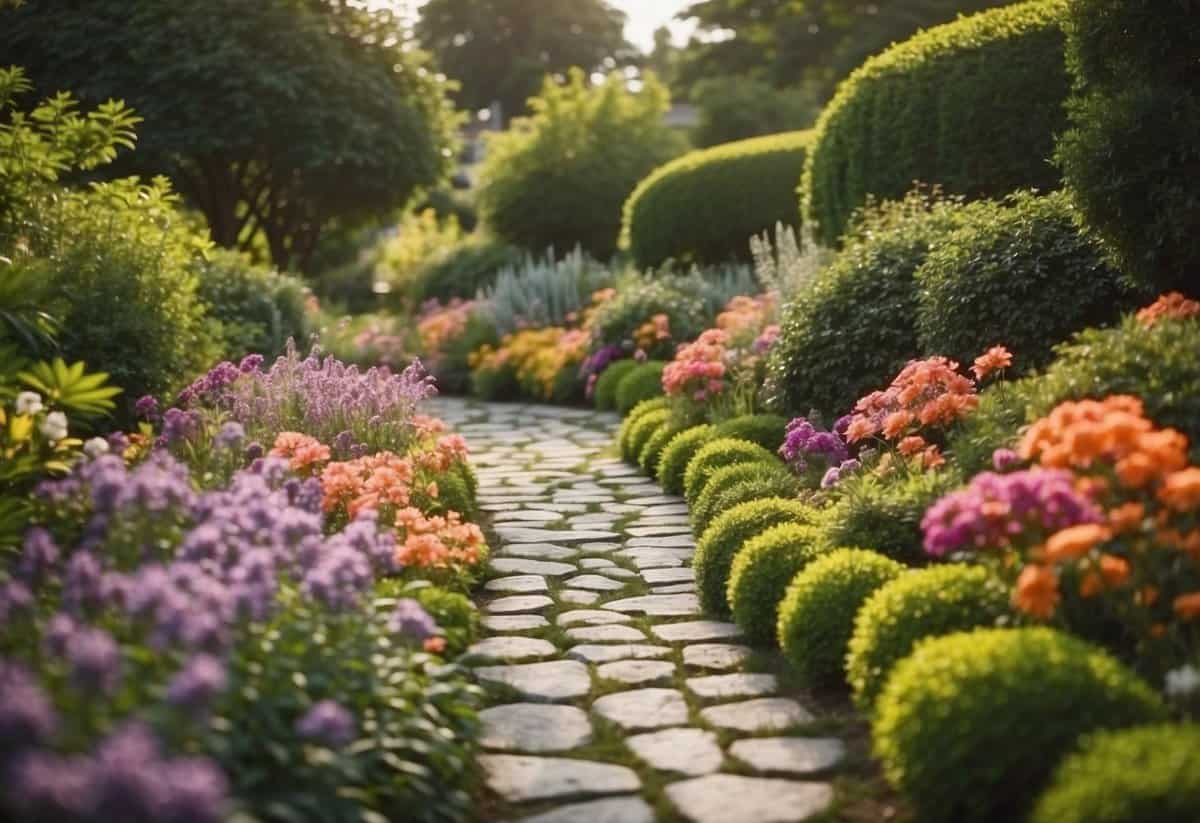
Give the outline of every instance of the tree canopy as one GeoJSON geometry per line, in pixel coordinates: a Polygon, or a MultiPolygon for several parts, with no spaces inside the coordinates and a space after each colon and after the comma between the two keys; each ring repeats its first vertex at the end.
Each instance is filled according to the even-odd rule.
{"type": "Polygon", "coordinates": [[[164,0],[59,0],[31,3],[0,13],[8,61],[25,66],[37,87],[48,92],[71,88],[84,104],[94,106],[111,99],[124,99],[142,118],[138,150],[112,166],[113,173],[167,174],[190,203],[206,215],[214,241],[226,246],[249,246],[262,234],[277,266],[304,266],[324,228],[336,217],[345,223],[404,204],[416,188],[436,182],[449,168],[455,121],[437,74],[426,65],[427,58],[407,42],[404,26],[390,11],[368,12],[350,0],[211,0],[193,4],[164,0]]]}
{"type": "Polygon", "coordinates": [[[544,77],[578,67],[588,72],[611,69],[636,56],[624,37],[625,15],[604,0],[452,0],[429,0],[423,7],[415,29],[418,42],[435,56],[441,70],[461,85],[455,98],[463,109],[478,110],[500,101],[506,118],[523,114],[527,100],[540,91],[544,77]]]}

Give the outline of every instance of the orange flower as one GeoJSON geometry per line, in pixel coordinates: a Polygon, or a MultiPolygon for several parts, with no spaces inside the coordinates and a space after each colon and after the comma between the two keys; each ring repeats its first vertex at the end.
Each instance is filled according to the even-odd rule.
{"type": "Polygon", "coordinates": [[[1190,467],[1168,475],[1157,492],[1158,499],[1173,510],[1183,512],[1194,510],[1200,507],[1200,467],[1190,467]]]}
{"type": "Polygon", "coordinates": [[[1173,607],[1174,611],[1182,620],[1189,621],[1200,617],[1200,591],[1196,591],[1176,597],[1173,602],[1173,607]]]}
{"type": "Polygon", "coordinates": [[[898,445],[897,449],[903,456],[908,457],[914,456],[926,448],[927,443],[921,436],[913,435],[903,439],[898,445]]]}
{"type": "Polygon", "coordinates": [[[847,429],[846,436],[848,442],[853,443],[870,436],[874,434],[876,430],[874,425],[870,421],[863,417],[857,417],[852,420],[847,429]]]}
{"type": "Polygon", "coordinates": [[[1134,453],[1117,462],[1115,469],[1118,478],[1125,487],[1135,489],[1144,487],[1158,474],[1158,467],[1150,456],[1142,453],[1134,453]]]}
{"type": "Polygon", "coordinates": [[[1035,617],[1045,619],[1052,616],[1061,598],[1058,587],[1058,577],[1051,568],[1038,565],[1029,565],[1024,568],[1018,578],[1013,595],[1013,605],[1020,610],[1035,617]]]}
{"type": "Polygon", "coordinates": [[[1143,504],[1136,502],[1129,502],[1117,507],[1108,513],[1108,520],[1110,528],[1117,534],[1133,531],[1141,526],[1145,518],[1145,508],[1143,504]]]}
{"type": "Polygon", "coordinates": [[[1118,587],[1128,579],[1131,573],[1130,564],[1123,558],[1113,555],[1106,554],[1101,556],[1099,566],[1099,572],[1093,571],[1087,573],[1081,582],[1081,595],[1088,598],[1104,590],[1118,587]]]}
{"type": "Polygon", "coordinates": [[[1054,534],[1046,542],[1044,549],[1044,557],[1053,563],[1082,557],[1099,543],[1111,538],[1111,532],[1104,526],[1089,523],[1069,527],[1054,534]]]}
{"type": "Polygon", "coordinates": [[[931,445],[925,449],[922,455],[922,464],[925,469],[933,469],[944,465],[946,461],[939,448],[935,445],[931,445]]]}
{"type": "Polygon", "coordinates": [[[905,429],[911,423],[914,418],[913,414],[906,410],[900,410],[889,415],[885,418],[883,426],[883,436],[888,439],[893,439],[905,429]]]}
{"type": "Polygon", "coordinates": [[[282,432],[278,435],[269,456],[289,459],[289,468],[298,473],[305,474],[316,468],[321,463],[328,461],[330,457],[330,449],[311,436],[295,432],[282,432]]]}
{"type": "Polygon", "coordinates": [[[1188,299],[1181,292],[1175,291],[1161,295],[1154,303],[1138,312],[1136,318],[1149,328],[1162,319],[1180,319],[1200,315],[1200,302],[1188,299]]]}
{"type": "Polygon", "coordinates": [[[994,346],[975,359],[972,369],[977,380],[981,381],[994,372],[1011,366],[1013,358],[1011,353],[1003,346],[994,346]]]}
{"type": "Polygon", "coordinates": [[[426,638],[423,644],[424,651],[434,654],[441,654],[446,649],[446,638],[439,636],[426,638]]]}

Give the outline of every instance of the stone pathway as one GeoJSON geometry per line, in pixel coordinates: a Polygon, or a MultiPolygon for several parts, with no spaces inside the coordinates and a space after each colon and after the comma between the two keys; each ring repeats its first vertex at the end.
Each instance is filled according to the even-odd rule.
{"type": "Polygon", "coordinates": [[[480,505],[492,515],[496,544],[482,603],[486,636],[468,652],[477,678],[494,698],[483,712],[482,764],[488,787],[498,799],[497,819],[535,823],[645,823],[678,819],[695,823],[787,823],[805,820],[829,808],[834,792],[825,779],[845,755],[841,741],[804,733],[815,719],[797,700],[779,694],[774,675],[741,671],[751,653],[735,625],[706,619],[699,610],[690,563],[694,547],[683,499],[666,495],[632,466],[608,455],[618,421],[615,415],[543,406],[484,404],[440,398],[437,412],[468,439],[480,481],[480,505]]]}

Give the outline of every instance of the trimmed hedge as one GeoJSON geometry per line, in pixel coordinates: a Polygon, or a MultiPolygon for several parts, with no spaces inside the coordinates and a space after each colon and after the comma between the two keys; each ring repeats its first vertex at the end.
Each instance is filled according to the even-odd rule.
{"type": "Polygon", "coordinates": [[[951,564],[912,571],[889,582],[873,593],[858,611],[848,649],[846,668],[848,681],[858,708],[869,714],[894,665],[908,655],[921,639],[993,625],[1010,610],[1007,587],[984,567],[951,564]]]}
{"type": "Polygon", "coordinates": [[[746,640],[759,645],[776,643],[779,608],[791,580],[822,553],[819,530],[812,526],[795,527],[791,523],[770,528],[746,542],[734,556],[726,591],[726,596],[734,622],[743,629],[746,640]]]}
{"type": "Polygon", "coordinates": [[[801,184],[804,221],[812,226],[817,240],[825,245],[836,245],[856,211],[871,197],[884,200],[899,198],[917,181],[940,186],[944,191],[973,199],[1002,196],[1020,188],[1057,189],[1058,171],[1049,163],[1055,136],[1067,125],[1063,102],[1070,88],[1064,57],[1064,0],[1040,0],[979,13],[926,30],[870,59],[843,81],[816,124],[801,184]]]}
{"type": "Polygon", "coordinates": [[[669,260],[707,264],[750,259],[749,239],[782,223],[798,227],[795,184],[802,171],[811,133],[804,130],[739,141],[688,153],[660,167],[638,185],[624,206],[622,245],[627,245],[638,267],[654,268],[669,260]]]}
{"type": "Polygon", "coordinates": [[[905,566],[878,553],[862,549],[838,548],[814,560],[790,581],[778,610],[777,634],[779,645],[788,661],[806,681],[816,684],[840,682],[844,678],[846,653],[854,627],[855,616],[863,603],[874,591],[905,573],[905,566]]]}
{"type": "Polygon", "coordinates": [[[921,349],[967,363],[991,346],[1001,344],[1014,353],[1013,373],[1018,374],[1045,366],[1053,357],[1052,347],[1085,327],[1106,325],[1154,296],[1137,293],[1124,284],[1120,273],[1107,264],[1098,241],[1083,228],[1068,196],[1061,192],[1042,197],[1026,192],[969,212],[958,229],[931,251],[915,275],[919,287],[918,336],[921,349]]]}
{"type": "Polygon", "coordinates": [[[637,459],[638,465],[647,476],[657,480],[660,459],[667,445],[673,437],[691,427],[690,423],[680,422],[672,417],[666,424],[657,428],[643,448],[637,459]]]}
{"type": "Polygon", "coordinates": [[[1057,764],[1086,733],[1166,720],[1166,710],[1155,691],[1113,657],[1077,638],[1044,628],[978,630],[926,640],[897,665],[878,700],[873,728],[874,748],[890,782],[908,797],[922,823],[1005,823],[1025,819],[1031,804],[1057,764]]]}
{"type": "Polygon", "coordinates": [[[776,498],[767,498],[744,503],[719,515],[698,541],[693,560],[698,597],[704,609],[718,615],[729,615],[726,591],[734,557],[747,541],[768,529],[781,524],[810,525],[815,512],[807,505],[799,501],[776,498]]]}
{"type": "Polygon", "coordinates": [[[761,495],[765,496],[795,496],[800,486],[781,461],[774,459],[731,464],[714,471],[704,489],[697,498],[690,504],[689,513],[694,532],[698,535],[702,534],[710,521],[724,509],[716,506],[721,495],[734,487],[747,481],[780,477],[791,479],[796,491],[786,495],[761,495]]]}
{"type": "Polygon", "coordinates": [[[1073,0],[1066,15],[1067,63],[1076,83],[1067,105],[1071,127],[1059,140],[1056,161],[1089,223],[1103,235],[1120,268],[1162,291],[1177,289],[1200,298],[1200,177],[1195,173],[1200,164],[1200,39],[1196,33],[1196,7],[1190,0],[1162,0],[1152,3],[1129,0],[1073,0]]]}
{"type": "Polygon", "coordinates": [[[632,369],[619,380],[615,394],[616,410],[622,415],[626,414],[642,401],[663,395],[662,374],[666,364],[661,361],[647,361],[632,369]]]}
{"type": "Polygon", "coordinates": [[[781,447],[784,441],[788,419],[775,414],[751,414],[733,418],[717,424],[716,429],[718,435],[722,437],[731,437],[751,441],[774,453],[781,447]]]}
{"type": "Polygon", "coordinates": [[[593,387],[593,397],[594,405],[597,410],[607,411],[616,410],[616,392],[620,381],[639,365],[637,361],[630,359],[622,359],[612,363],[600,373],[593,387]]]}
{"type": "Polygon", "coordinates": [[[715,437],[714,426],[703,424],[686,429],[672,438],[663,450],[658,467],[658,479],[665,492],[678,495],[684,491],[684,477],[687,467],[693,456],[701,447],[715,437]]]}
{"type": "Polygon", "coordinates": [[[1055,772],[1052,782],[1036,804],[1030,823],[1196,823],[1200,815],[1200,725],[1165,724],[1098,733],[1087,738],[1078,751],[1064,760],[1055,772]]]}
{"type": "Polygon", "coordinates": [[[617,436],[619,450],[622,458],[627,461],[632,461],[629,440],[632,430],[642,416],[663,409],[669,409],[669,400],[665,397],[656,397],[638,403],[624,418],[617,436]]]}
{"type": "Polygon", "coordinates": [[[636,423],[630,429],[628,440],[629,453],[628,458],[629,462],[640,463],[641,455],[646,445],[654,434],[669,424],[671,413],[670,409],[660,409],[640,416],[636,423]]]}
{"type": "Polygon", "coordinates": [[[796,478],[789,473],[780,474],[771,474],[744,480],[721,492],[716,498],[710,510],[703,515],[703,519],[697,519],[693,524],[693,533],[701,538],[717,518],[723,513],[744,503],[771,498],[780,498],[788,500],[797,500],[802,488],[796,478]]]}
{"type": "Polygon", "coordinates": [[[752,462],[765,462],[774,456],[769,451],[750,441],[718,436],[700,448],[688,463],[684,477],[684,495],[690,506],[695,503],[714,471],[723,467],[739,463],[752,462]]]}

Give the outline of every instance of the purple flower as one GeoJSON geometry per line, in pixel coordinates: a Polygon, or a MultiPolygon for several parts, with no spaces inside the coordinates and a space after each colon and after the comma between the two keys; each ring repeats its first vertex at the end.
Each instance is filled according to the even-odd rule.
{"type": "Polygon", "coordinates": [[[840,434],[820,430],[806,418],[798,417],[790,422],[785,431],[785,439],[779,450],[779,454],[798,473],[803,474],[808,470],[810,461],[817,460],[819,466],[829,467],[838,465],[849,458],[849,451],[846,443],[840,434]]]}
{"type": "Polygon", "coordinates": [[[263,355],[256,353],[252,353],[245,356],[238,364],[238,370],[242,373],[257,372],[265,361],[263,355]]]}
{"type": "Polygon", "coordinates": [[[398,601],[388,623],[388,629],[393,633],[403,635],[420,642],[437,633],[436,623],[419,602],[411,598],[403,598],[398,601]]]}
{"type": "Polygon", "coordinates": [[[91,759],[83,756],[61,756],[41,750],[24,753],[16,758],[6,775],[10,802],[25,816],[21,819],[56,821],[86,821],[95,820],[87,814],[94,805],[94,768],[91,759]]]}
{"type": "Polygon", "coordinates": [[[144,395],[135,402],[135,413],[138,417],[149,420],[156,416],[159,408],[157,399],[151,395],[144,395]]]}
{"type": "Polygon", "coordinates": [[[28,747],[45,743],[57,732],[58,722],[53,707],[31,674],[22,666],[0,659],[0,753],[9,753],[28,747]]]}
{"type": "Polygon", "coordinates": [[[175,823],[219,823],[226,818],[229,788],[227,779],[214,762],[202,758],[180,758],[169,762],[161,769],[168,796],[165,811],[161,819],[175,823]]]}
{"type": "Polygon", "coordinates": [[[222,425],[214,439],[213,443],[215,448],[225,450],[233,450],[240,447],[246,436],[244,427],[241,423],[234,421],[227,421],[222,425]]]}
{"type": "Polygon", "coordinates": [[[255,461],[262,458],[265,452],[264,447],[256,441],[247,445],[245,452],[245,459],[248,461],[255,461]]]}
{"type": "Polygon", "coordinates": [[[78,551],[69,559],[63,581],[63,600],[67,608],[77,613],[87,609],[101,605],[103,601],[103,592],[102,588],[103,570],[95,555],[88,551],[78,551]]]}
{"type": "Polygon", "coordinates": [[[65,650],[73,681],[79,690],[112,692],[120,682],[121,670],[121,657],[119,647],[111,635],[101,629],[83,628],[73,633],[67,640],[65,650]]]}
{"type": "Polygon", "coordinates": [[[1011,449],[1005,448],[999,448],[994,451],[992,458],[994,468],[997,472],[1004,473],[1020,464],[1020,458],[1016,452],[1011,449]]]}
{"type": "Polygon", "coordinates": [[[15,616],[28,612],[34,604],[34,598],[32,593],[24,583],[14,580],[0,586],[0,626],[6,624],[15,616]]]}
{"type": "Polygon", "coordinates": [[[194,410],[185,411],[176,407],[168,408],[163,417],[162,440],[165,444],[169,445],[188,440],[199,431],[201,420],[200,413],[194,410]]]}
{"type": "Polygon", "coordinates": [[[48,621],[43,639],[43,643],[48,653],[57,656],[62,657],[66,655],[67,644],[74,635],[78,628],[76,620],[69,614],[60,612],[56,614],[48,621]]]}
{"type": "Polygon", "coordinates": [[[356,733],[356,722],[351,712],[333,700],[322,700],[311,707],[299,720],[296,725],[296,730],[303,737],[336,748],[340,748],[353,740],[356,733]]]}
{"type": "Polygon", "coordinates": [[[107,441],[109,445],[110,451],[113,455],[120,456],[130,447],[130,441],[128,437],[125,433],[118,430],[110,433],[107,437],[107,441]]]}
{"type": "Polygon", "coordinates": [[[208,654],[202,653],[194,656],[173,676],[168,686],[166,698],[168,703],[194,714],[202,712],[208,708],[214,698],[225,689],[227,682],[225,667],[218,659],[208,654]]]}

